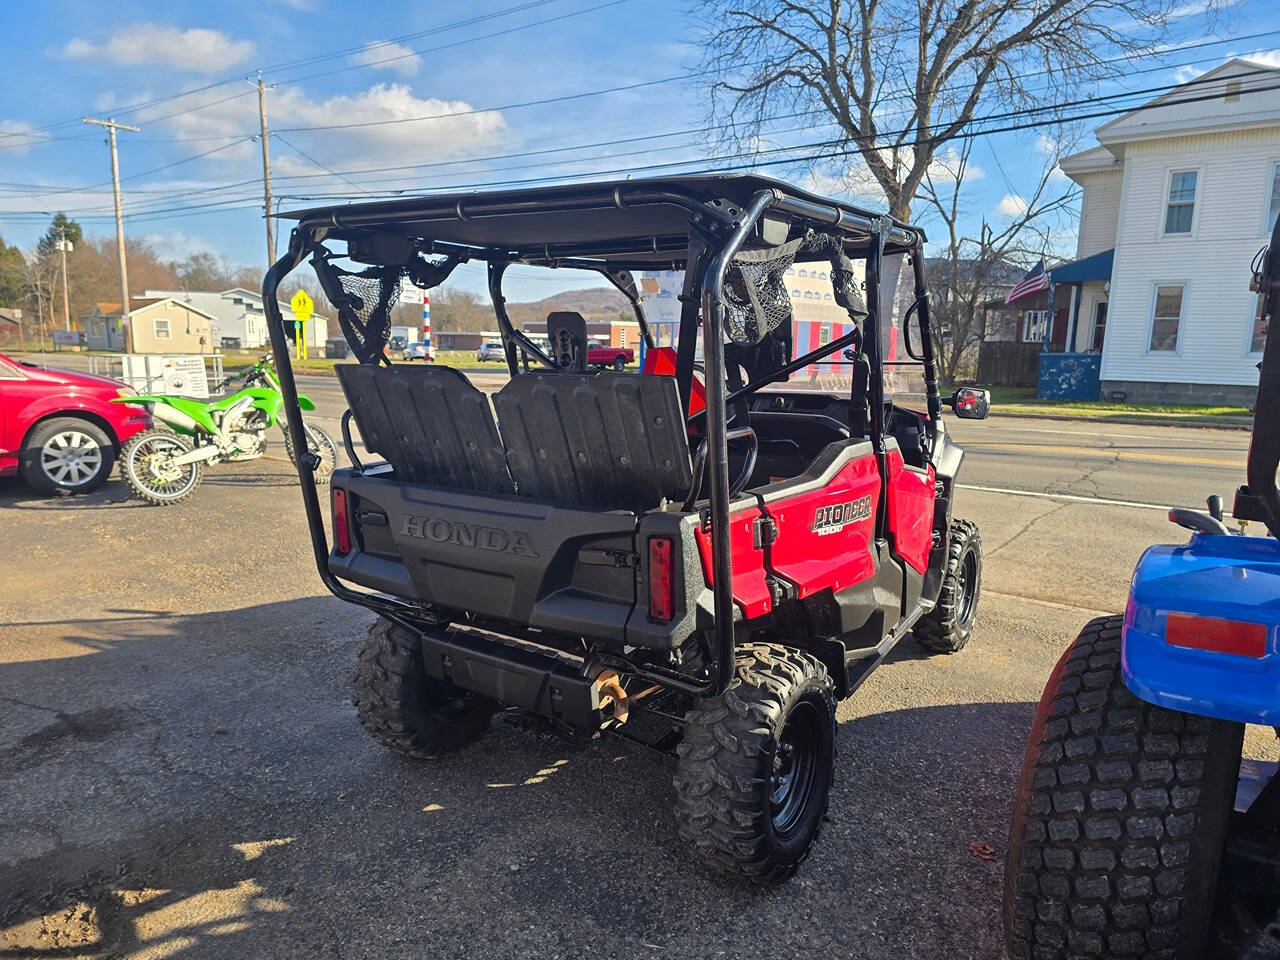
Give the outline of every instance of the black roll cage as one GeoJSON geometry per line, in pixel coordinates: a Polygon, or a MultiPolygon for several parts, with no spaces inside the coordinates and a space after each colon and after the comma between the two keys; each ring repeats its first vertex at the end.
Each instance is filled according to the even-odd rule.
{"type": "MultiPolygon", "coordinates": [[[[429,240],[418,246],[421,253],[454,254],[488,261],[490,290],[512,377],[532,356],[551,368],[555,365],[507,316],[501,277],[509,264],[585,269],[603,273],[630,301],[647,342],[653,342],[629,271],[685,262],[700,238],[709,256],[690,257],[686,269],[693,273],[704,260],[700,276],[686,277],[686,290],[700,291],[706,395],[706,428],[714,631],[710,681],[702,684],[662,667],[634,663],[613,654],[595,653],[586,663],[614,666],[635,676],[698,695],[718,695],[733,677],[735,634],[729,520],[730,499],[727,407],[770,382],[760,379],[727,395],[723,326],[725,273],[766,212],[825,229],[865,247],[867,315],[861,341],[875,375],[870,378],[870,430],[882,477],[886,475],[880,274],[885,253],[907,255],[913,271],[916,320],[921,326],[929,447],[934,446],[941,406],[929,322],[922,231],[891,218],[787,192],[780,183],[756,190],[743,205],[664,183],[656,187],[638,182],[539,189],[534,196],[503,194],[434,198],[303,213],[291,234],[288,252],[269,268],[263,282],[264,305],[284,401],[286,422],[295,450],[308,451],[284,321],[276,293],[281,283],[329,234],[408,220],[416,224],[557,211],[569,212],[675,204],[689,213],[689,233],[584,243],[542,244],[504,251],[429,240]]],[[[329,548],[314,475],[319,460],[309,453],[296,459],[316,567],[323,583],[338,598],[363,606],[418,634],[422,622],[441,625],[432,611],[392,596],[353,590],[339,581],[328,568],[329,548]]],[[[776,371],[798,369],[846,347],[853,338],[846,334],[776,371]]],[[[681,350],[677,376],[684,404],[692,374],[692,351],[681,350]]],[[[681,321],[681,344],[685,343],[688,311],[681,321]]]]}

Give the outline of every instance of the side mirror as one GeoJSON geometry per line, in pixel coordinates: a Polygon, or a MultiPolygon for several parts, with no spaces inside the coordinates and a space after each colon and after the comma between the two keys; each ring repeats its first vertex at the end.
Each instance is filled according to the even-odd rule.
{"type": "Polygon", "coordinates": [[[987,390],[972,388],[962,388],[955,391],[947,402],[959,419],[984,419],[988,417],[990,406],[990,394],[987,390]]]}

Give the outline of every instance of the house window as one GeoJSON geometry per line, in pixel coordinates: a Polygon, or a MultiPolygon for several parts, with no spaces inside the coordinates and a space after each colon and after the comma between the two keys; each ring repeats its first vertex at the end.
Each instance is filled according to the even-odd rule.
{"type": "Polygon", "coordinates": [[[1048,310],[1029,310],[1024,312],[1023,321],[1023,342],[1041,342],[1044,338],[1048,310]]]}
{"type": "Polygon", "coordinates": [[[1198,176],[1196,171],[1173,172],[1170,179],[1169,194],[1164,227],[1164,233],[1168,235],[1190,234],[1192,227],[1198,176]]]}
{"type": "Polygon", "coordinates": [[[1240,80],[1230,80],[1226,83],[1225,90],[1224,101],[1228,103],[1240,102],[1240,97],[1242,85],[1240,80]]]}
{"type": "Polygon", "coordinates": [[[1255,299],[1255,308],[1250,326],[1250,354],[1260,354],[1263,350],[1265,343],[1267,328],[1267,324],[1263,322],[1263,312],[1264,300],[1260,292],[1255,299]]]}
{"type": "Polygon", "coordinates": [[[1272,168],[1271,175],[1269,202],[1267,225],[1265,233],[1269,236],[1274,229],[1280,210],[1280,162],[1276,162],[1272,168]]]}
{"type": "Polygon", "coordinates": [[[1095,307],[1095,314],[1091,348],[1094,353],[1102,353],[1105,338],[1105,332],[1108,306],[1108,302],[1098,302],[1095,307]]]}
{"type": "Polygon", "coordinates": [[[154,337],[158,340],[166,340],[171,339],[170,323],[169,319],[157,318],[153,322],[154,337]]]}
{"type": "Polygon", "coordinates": [[[804,291],[803,295],[804,299],[812,299],[813,295],[813,291],[804,291]]]}
{"type": "Polygon", "coordinates": [[[1156,290],[1149,346],[1149,352],[1173,352],[1177,350],[1181,315],[1184,297],[1184,287],[1180,285],[1159,285],[1156,290]]]}
{"type": "Polygon", "coordinates": [[[822,324],[819,329],[818,345],[821,346],[829,344],[832,338],[832,332],[830,324],[822,324]]]}
{"type": "Polygon", "coordinates": [[[624,349],[628,347],[628,331],[625,327],[620,329],[619,346],[624,349]]]}
{"type": "Polygon", "coordinates": [[[824,281],[828,279],[828,274],[824,271],[818,274],[819,279],[824,281]]]}
{"type": "Polygon", "coordinates": [[[804,269],[798,269],[798,277],[808,277],[809,275],[808,271],[804,269]]]}
{"type": "Polygon", "coordinates": [[[830,301],[834,298],[831,293],[824,293],[822,298],[826,301],[830,301]]]}
{"type": "Polygon", "coordinates": [[[791,294],[792,298],[800,298],[802,292],[798,289],[792,289],[791,294]]]}

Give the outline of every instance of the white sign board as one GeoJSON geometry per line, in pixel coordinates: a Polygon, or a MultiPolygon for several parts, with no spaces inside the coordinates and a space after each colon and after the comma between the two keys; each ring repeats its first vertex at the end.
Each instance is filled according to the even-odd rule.
{"type": "Polygon", "coordinates": [[[170,356],[135,354],[126,354],[121,356],[123,380],[135,389],[144,394],[173,394],[202,399],[210,396],[204,357],[196,355],[170,356]]]}
{"type": "Polygon", "coordinates": [[[399,303],[404,304],[411,304],[422,305],[423,301],[424,290],[407,281],[402,281],[399,291],[399,303]]]}
{"type": "Polygon", "coordinates": [[[195,398],[209,398],[208,380],[205,370],[203,356],[177,356],[164,358],[163,371],[162,375],[165,392],[195,398]]]}
{"type": "Polygon", "coordinates": [[[59,346],[80,346],[80,334],[76,331],[53,331],[52,335],[53,343],[59,346]]]}

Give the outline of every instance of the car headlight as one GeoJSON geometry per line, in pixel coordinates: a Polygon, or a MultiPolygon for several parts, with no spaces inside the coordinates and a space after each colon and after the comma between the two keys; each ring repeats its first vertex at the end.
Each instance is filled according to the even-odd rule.
{"type": "Polygon", "coordinates": [[[125,398],[138,395],[138,391],[130,386],[124,385],[117,389],[117,397],[125,398]]]}

